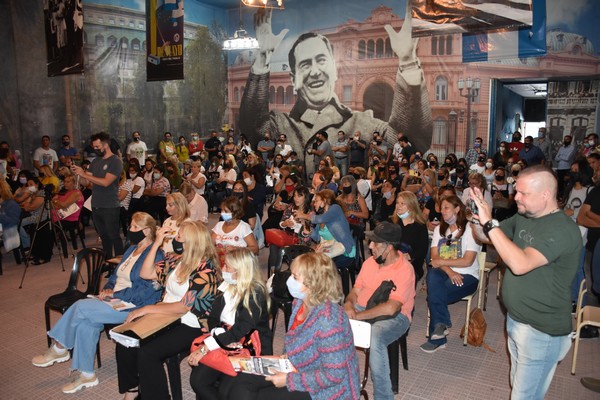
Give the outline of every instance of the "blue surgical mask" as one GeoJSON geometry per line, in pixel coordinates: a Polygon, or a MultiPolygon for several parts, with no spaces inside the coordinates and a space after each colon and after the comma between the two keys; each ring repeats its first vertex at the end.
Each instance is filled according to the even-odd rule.
{"type": "Polygon", "coordinates": [[[397,214],[398,217],[402,219],[402,220],[408,218],[410,214],[408,210],[407,212],[401,214],[397,214]]]}
{"type": "Polygon", "coordinates": [[[233,278],[233,273],[224,271],[222,271],[222,276],[224,281],[227,283],[231,285],[235,285],[237,284],[237,280],[233,278]]]}
{"type": "Polygon", "coordinates": [[[227,222],[232,220],[232,213],[222,212],[221,213],[221,217],[223,221],[227,222]]]}
{"type": "Polygon", "coordinates": [[[292,296],[293,297],[297,299],[302,300],[305,298],[305,292],[301,291],[303,285],[299,282],[291,275],[290,276],[286,282],[286,285],[289,291],[292,296]]]}

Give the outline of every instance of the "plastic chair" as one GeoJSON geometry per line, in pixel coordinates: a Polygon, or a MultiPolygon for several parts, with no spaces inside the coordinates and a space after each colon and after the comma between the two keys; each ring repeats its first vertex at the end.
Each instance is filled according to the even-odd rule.
{"type": "MultiPolygon", "coordinates": [[[[271,329],[274,337],[277,322],[277,318],[279,310],[284,311],[285,327],[287,333],[287,331],[292,310],[292,302],[293,300],[281,298],[271,294],[272,304],[271,303],[272,324],[271,329]]],[[[291,245],[280,248],[280,257],[281,263],[276,267],[276,271],[280,271],[284,262],[288,265],[288,269],[292,262],[297,256],[314,251],[311,247],[304,245],[291,245]]]]}
{"type": "MultiPolygon", "coordinates": [[[[78,300],[86,298],[88,294],[98,294],[101,279],[101,275],[104,258],[104,251],[98,248],[85,248],[78,252],[75,258],[71,272],[68,285],[64,292],[50,296],[45,303],[44,308],[46,327],[46,331],[50,331],[50,309],[64,314],[68,308],[78,300]],[[83,284],[82,266],[87,276],[87,285],[84,291],[80,291],[77,287],[78,280],[80,276],[83,284]]],[[[97,351],[98,365],[100,368],[100,355],[97,351]]],[[[48,346],[51,346],[51,340],[48,336],[48,346]]]]}
{"type": "Polygon", "coordinates": [[[191,351],[187,350],[170,357],[165,360],[167,371],[172,400],[183,400],[181,377],[180,365],[181,361],[189,355],[191,351]]]}
{"type": "Polygon", "coordinates": [[[480,280],[485,278],[484,284],[480,284],[479,287],[478,308],[480,308],[484,311],[486,311],[487,300],[488,294],[488,290],[490,274],[492,270],[498,267],[498,281],[497,298],[499,295],[500,281],[501,277],[500,268],[502,265],[502,261],[500,257],[496,262],[488,261],[485,262],[485,266],[483,271],[483,275],[480,275],[480,280]]]}
{"type": "MultiPolygon", "coordinates": [[[[461,301],[466,301],[467,303],[465,319],[465,326],[468,330],[471,308],[471,303],[473,298],[476,294],[480,293],[483,277],[484,272],[486,265],[485,258],[486,260],[486,252],[478,252],[477,258],[479,266],[479,278],[478,286],[473,293],[462,298],[461,301]]],[[[429,309],[428,307],[426,330],[426,337],[429,337],[430,315],[429,309]]],[[[468,335],[464,335],[463,345],[467,347],[467,341],[468,335]]]]}
{"type": "Polygon", "coordinates": [[[571,374],[575,375],[577,357],[580,337],[580,331],[582,327],[588,325],[600,328],[600,307],[587,305],[583,307],[582,306],[583,297],[587,291],[585,279],[581,281],[578,299],[576,315],[577,317],[575,334],[574,339],[575,344],[574,346],[572,363],[571,374]]]}

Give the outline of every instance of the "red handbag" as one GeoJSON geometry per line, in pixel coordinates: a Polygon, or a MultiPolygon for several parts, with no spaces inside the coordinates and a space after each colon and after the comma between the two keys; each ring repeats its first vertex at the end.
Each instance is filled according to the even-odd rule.
{"type": "Polygon", "coordinates": [[[291,245],[298,244],[300,240],[295,235],[288,233],[283,230],[279,229],[267,229],[265,232],[265,242],[279,247],[283,247],[291,245]]]}
{"type": "MultiPolygon", "coordinates": [[[[257,329],[250,334],[250,335],[242,340],[243,347],[239,349],[221,348],[209,351],[208,353],[201,358],[199,362],[218,371],[230,376],[237,376],[237,373],[234,369],[229,359],[229,355],[243,356],[247,357],[260,355],[261,345],[259,335],[257,329]]],[[[209,334],[204,334],[193,341],[190,351],[193,352],[199,348],[207,337],[212,336],[209,334]]]]}

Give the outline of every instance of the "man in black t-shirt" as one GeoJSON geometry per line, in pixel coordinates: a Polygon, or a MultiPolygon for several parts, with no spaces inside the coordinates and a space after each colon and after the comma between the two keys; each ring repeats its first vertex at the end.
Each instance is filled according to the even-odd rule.
{"type": "Polygon", "coordinates": [[[209,160],[218,155],[217,154],[221,147],[221,141],[219,140],[217,132],[214,130],[212,131],[211,132],[211,137],[205,142],[204,147],[204,151],[205,149],[208,153],[209,160]]]}

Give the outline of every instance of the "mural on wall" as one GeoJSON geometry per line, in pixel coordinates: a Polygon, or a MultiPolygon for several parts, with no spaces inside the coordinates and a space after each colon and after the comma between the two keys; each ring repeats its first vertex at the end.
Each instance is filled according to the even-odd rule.
{"type": "Polygon", "coordinates": [[[184,0],[146,0],[147,36],[147,61],[146,65],[148,81],[173,80],[184,79],[184,59],[183,55],[184,45],[184,0]]]}
{"type": "Polygon", "coordinates": [[[83,49],[83,26],[84,20],[82,0],[44,0],[43,3],[47,60],[47,71],[49,77],[60,75],[73,74],[80,74],[84,72],[83,49]]]}
{"type": "MultiPolygon", "coordinates": [[[[27,157],[38,144],[42,134],[49,134],[57,148],[61,134],[68,133],[81,148],[91,133],[106,130],[124,146],[132,131],[139,130],[151,149],[167,129],[177,135],[198,131],[203,136],[227,123],[239,133],[260,134],[265,126],[251,121],[264,117],[266,107],[247,124],[241,116],[242,99],[251,95],[246,87],[259,51],[252,50],[223,53],[221,41],[239,26],[239,9],[227,10],[203,4],[200,0],[186,0],[183,34],[185,80],[148,82],[146,72],[148,45],[145,0],[100,0],[85,2],[85,30],[83,34],[85,73],[59,79],[46,77],[46,69],[38,67],[46,61],[43,9],[37,0],[10,0],[9,5],[0,5],[0,24],[12,39],[6,46],[7,56],[0,68],[7,85],[0,87],[0,134],[27,157]],[[18,49],[28,49],[27,55],[18,49]]],[[[461,34],[442,34],[420,37],[415,49],[419,64],[405,66],[423,71],[417,94],[411,94],[425,109],[413,104],[402,107],[416,107],[420,112],[401,112],[406,121],[398,122],[398,99],[406,99],[396,87],[403,77],[398,68],[403,62],[393,47],[388,24],[397,35],[405,24],[406,2],[395,0],[302,1],[286,3],[286,10],[273,12],[271,26],[274,33],[289,30],[273,50],[269,62],[268,83],[261,88],[259,100],[268,107],[268,123],[279,123],[281,118],[296,118],[294,108],[304,103],[303,87],[298,74],[291,75],[290,49],[300,36],[308,32],[325,36],[331,47],[330,57],[335,71],[328,79],[306,84],[306,90],[327,87],[338,109],[353,116],[367,116],[392,132],[401,131],[418,142],[422,151],[432,150],[438,156],[452,151],[462,156],[471,145],[469,138],[479,136],[492,142],[507,136],[515,127],[511,121],[493,120],[489,112],[493,80],[560,80],[567,77],[570,83],[599,76],[600,58],[594,45],[600,44],[600,32],[596,27],[600,12],[592,0],[547,0],[546,55],[542,57],[501,59],[485,62],[463,63],[461,34]],[[480,79],[481,86],[468,111],[466,98],[459,94],[458,80],[467,77],[480,79]]],[[[253,27],[253,9],[242,7],[243,21],[249,35],[260,36],[253,27]]],[[[311,134],[287,133],[299,137],[299,146],[309,144],[315,132],[307,128],[311,134]]],[[[585,129],[589,133],[598,127],[597,112],[585,129]]],[[[367,125],[362,138],[372,140],[372,125],[367,125]]],[[[396,142],[396,135],[390,133],[384,138],[390,145],[396,142]]],[[[327,131],[338,133],[331,119],[327,131]]],[[[253,101],[248,107],[259,107],[253,101]]]]}

